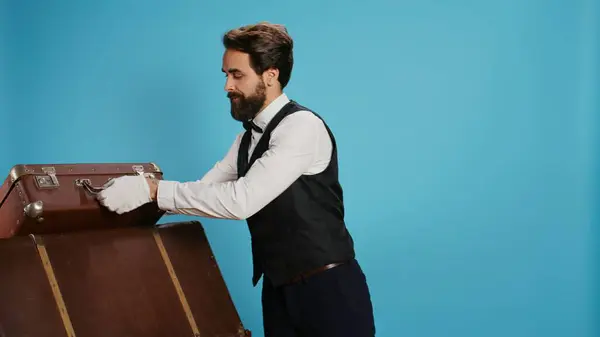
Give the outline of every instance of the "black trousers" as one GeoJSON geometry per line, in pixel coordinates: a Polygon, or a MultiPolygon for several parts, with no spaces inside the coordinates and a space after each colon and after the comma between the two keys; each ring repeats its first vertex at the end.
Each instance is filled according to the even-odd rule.
{"type": "Polygon", "coordinates": [[[263,320],[265,337],[375,337],[375,329],[372,304],[366,278],[356,259],[349,262],[311,276],[305,280],[292,284],[278,287],[274,287],[268,278],[264,277],[262,294],[263,320]]]}

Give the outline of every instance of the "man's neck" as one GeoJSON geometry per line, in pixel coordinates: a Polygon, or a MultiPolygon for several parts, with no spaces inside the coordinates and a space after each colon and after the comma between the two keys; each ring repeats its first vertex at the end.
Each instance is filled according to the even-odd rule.
{"type": "Polygon", "coordinates": [[[258,113],[256,114],[254,118],[255,118],[267,107],[276,99],[284,93],[280,91],[277,92],[272,93],[268,93],[267,92],[265,101],[263,105],[260,109],[258,113]]]}

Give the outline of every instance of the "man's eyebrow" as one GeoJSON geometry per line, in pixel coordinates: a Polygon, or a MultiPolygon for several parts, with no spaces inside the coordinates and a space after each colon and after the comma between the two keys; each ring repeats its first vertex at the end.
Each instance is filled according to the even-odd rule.
{"type": "Polygon", "coordinates": [[[227,72],[232,73],[243,73],[238,69],[234,68],[230,68],[226,71],[225,69],[222,69],[222,72],[227,73],[227,72]]]}

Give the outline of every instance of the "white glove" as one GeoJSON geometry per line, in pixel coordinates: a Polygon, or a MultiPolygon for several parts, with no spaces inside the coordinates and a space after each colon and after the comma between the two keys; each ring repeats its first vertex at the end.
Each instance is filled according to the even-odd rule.
{"type": "Polygon", "coordinates": [[[150,195],[150,189],[145,177],[142,175],[137,175],[133,176],[124,176],[113,179],[104,185],[104,190],[97,195],[97,199],[99,202],[110,210],[120,214],[126,213],[152,201],[150,195]]]}

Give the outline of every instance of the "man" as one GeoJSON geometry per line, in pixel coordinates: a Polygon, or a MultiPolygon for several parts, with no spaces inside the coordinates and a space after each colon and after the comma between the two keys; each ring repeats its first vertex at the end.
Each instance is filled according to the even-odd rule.
{"type": "Polygon", "coordinates": [[[336,142],[329,128],[316,114],[288,98],[283,92],[290,78],[293,64],[293,41],[283,26],[265,22],[228,31],[223,37],[224,51],[222,69],[226,77],[225,89],[230,100],[232,117],[244,124],[246,131],[239,134],[229,152],[201,180],[192,182],[158,181],[140,176],[127,176],[116,179],[99,194],[98,200],[111,210],[119,213],[128,212],[148,202],[157,202],[160,208],[174,213],[226,219],[246,219],[251,234],[254,271],[253,286],[263,277],[262,301],[265,336],[358,337],[375,335],[372,304],[365,276],[356,260],[352,239],[344,223],[343,192],[338,180],[338,164],[336,142]]]}

